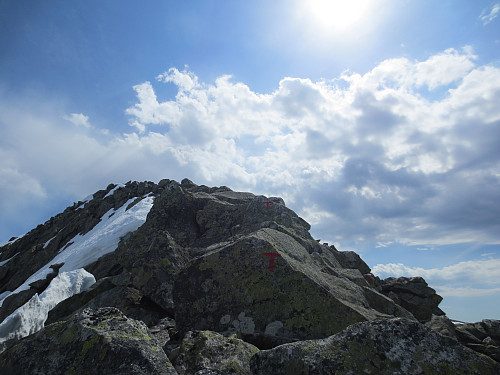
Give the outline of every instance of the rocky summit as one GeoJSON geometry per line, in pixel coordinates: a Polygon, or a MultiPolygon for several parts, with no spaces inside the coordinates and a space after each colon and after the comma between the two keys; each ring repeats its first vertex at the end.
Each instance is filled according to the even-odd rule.
{"type": "Polygon", "coordinates": [[[500,322],[492,320],[460,325],[448,319],[438,306],[442,298],[421,278],[378,279],[356,252],[338,250],[311,237],[309,224],[287,207],[282,198],[260,196],[245,192],[236,192],[227,187],[206,187],[185,179],[180,183],[170,180],[112,185],[75,204],[22,237],[12,238],[0,248],[0,374],[205,374],[500,374],[500,322]]]}

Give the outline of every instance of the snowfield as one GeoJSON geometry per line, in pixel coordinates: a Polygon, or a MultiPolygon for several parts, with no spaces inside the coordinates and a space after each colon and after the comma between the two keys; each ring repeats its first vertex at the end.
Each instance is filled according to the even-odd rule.
{"type": "Polygon", "coordinates": [[[50,285],[40,295],[36,294],[25,304],[17,309],[0,324],[0,344],[8,339],[21,338],[27,336],[38,331],[43,328],[48,316],[49,311],[60,302],[76,294],[89,289],[96,281],[93,275],[82,268],[80,269],[61,273],[51,281],[50,285]]]}

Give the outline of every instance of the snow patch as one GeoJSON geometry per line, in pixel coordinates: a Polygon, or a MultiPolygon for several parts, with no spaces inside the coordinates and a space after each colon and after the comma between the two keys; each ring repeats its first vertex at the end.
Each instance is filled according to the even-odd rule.
{"type": "Polygon", "coordinates": [[[16,253],[16,254],[9,258],[5,260],[0,262],[0,267],[4,265],[20,253],[16,253]]]}
{"type": "Polygon", "coordinates": [[[55,236],[51,238],[44,244],[43,248],[45,249],[56,236],[55,236]]]}
{"type": "MultiPolygon", "coordinates": [[[[102,217],[100,222],[90,231],[84,235],[78,235],[68,242],[72,244],[66,247],[44,266],[28,278],[24,283],[11,293],[11,295],[30,288],[29,284],[35,281],[45,278],[51,272],[50,265],[58,263],[64,263],[59,272],[71,271],[85,266],[95,261],[102,256],[115,250],[119,243],[120,239],[128,233],[137,230],[146,220],[148,214],[153,205],[154,197],[147,196],[128,210],[125,209],[138,197],[132,198],[117,210],[111,209],[102,217]]],[[[3,301],[7,296],[0,300],[0,307],[3,301]]]]}
{"type": "Polygon", "coordinates": [[[90,195],[89,195],[83,199],[84,200],[80,202],[82,203],[74,210],[78,210],[84,208],[86,204],[87,203],[93,199],[93,194],[92,194],[90,195]]]}
{"type": "Polygon", "coordinates": [[[116,190],[121,189],[119,188],[123,188],[126,186],[123,184],[119,184],[116,186],[105,195],[103,199],[107,198],[108,196],[112,196],[116,190]]]}
{"type": "Polygon", "coordinates": [[[43,328],[48,316],[49,311],[53,308],[60,302],[76,294],[89,289],[96,281],[93,275],[82,268],[75,270],[61,273],[53,279],[45,291],[43,291],[40,295],[36,294],[26,303],[11,314],[0,324],[0,343],[10,339],[16,339],[25,337],[38,331],[43,328]]]}

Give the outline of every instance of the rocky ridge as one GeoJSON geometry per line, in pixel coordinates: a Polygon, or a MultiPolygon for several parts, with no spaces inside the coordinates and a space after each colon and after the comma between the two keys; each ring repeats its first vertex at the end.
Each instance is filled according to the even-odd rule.
{"type": "Polygon", "coordinates": [[[96,283],[87,290],[66,299],[50,310],[44,329],[25,338],[2,343],[6,349],[0,356],[0,372],[5,373],[36,374],[84,373],[171,374],[289,374],[354,373],[369,371],[374,374],[413,373],[446,373],[460,369],[464,374],[499,373],[498,354],[498,321],[462,327],[449,324],[438,306],[441,299],[421,278],[379,280],[356,253],[341,251],[313,239],[309,233],[310,226],[287,207],[282,199],[232,191],[226,187],[199,186],[186,179],[180,183],[170,180],[110,185],[83,202],[79,202],[22,237],[10,241],[0,249],[0,299],[4,297],[0,311],[0,330],[5,319],[47,288],[55,277],[71,265],[81,265],[96,278],[96,283]],[[98,230],[109,222],[105,230],[120,235],[116,242],[90,239],[103,235],[98,230]],[[120,224],[125,222],[130,230],[119,232],[120,224]],[[92,249],[85,248],[82,244],[92,243],[92,249]],[[79,263],[72,260],[79,251],[79,263]],[[403,352],[394,353],[397,348],[406,348],[403,352]],[[425,348],[439,348],[439,353],[425,348]],[[24,363],[28,351],[31,359],[24,363]]]}

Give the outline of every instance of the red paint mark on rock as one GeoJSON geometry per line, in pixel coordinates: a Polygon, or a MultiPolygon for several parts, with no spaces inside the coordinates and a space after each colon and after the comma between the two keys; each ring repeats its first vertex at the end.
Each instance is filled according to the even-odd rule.
{"type": "Polygon", "coordinates": [[[269,201],[266,201],[268,202],[264,202],[262,203],[266,204],[266,210],[269,209],[269,205],[273,202],[269,201]]]}
{"type": "Polygon", "coordinates": [[[274,261],[275,257],[280,257],[282,256],[278,253],[264,253],[265,256],[269,256],[270,257],[270,261],[269,268],[272,273],[274,270],[274,261]]]}

